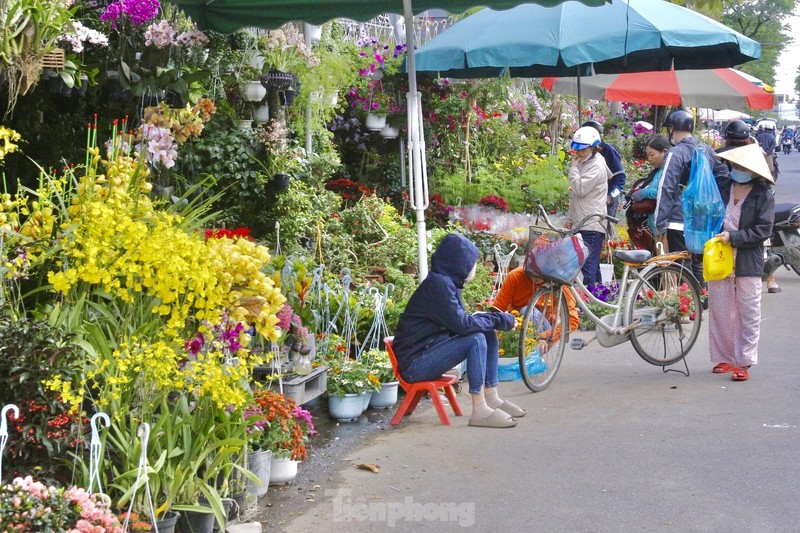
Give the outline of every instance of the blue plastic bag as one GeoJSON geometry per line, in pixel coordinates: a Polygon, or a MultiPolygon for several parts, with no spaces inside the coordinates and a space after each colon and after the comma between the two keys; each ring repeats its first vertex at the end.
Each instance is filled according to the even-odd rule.
{"type": "MultiPolygon", "coordinates": [[[[498,377],[499,381],[517,381],[522,379],[519,362],[518,361],[507,365],[500,365],[498,368],[498,377]]],[[[540,373],[546,371],[547,367],[546,363],[541,358],[538,349],[526,357],[526,367],[529,375],[540,373]]]]}
{"type": "Polygon", "coordinates": [[[721,230],[725,215],[725,209],[704,145],[695,147],[693,154],[689,182],[682,195],[682,205],[684,221],[684,238],[687,249],[694,253],[703,253],[705,243],[721,230]]]}

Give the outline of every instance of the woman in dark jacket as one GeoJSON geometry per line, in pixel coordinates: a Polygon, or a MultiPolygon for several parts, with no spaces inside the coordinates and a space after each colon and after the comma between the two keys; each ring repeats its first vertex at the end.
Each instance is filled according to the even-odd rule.
{"type": "Polygon", "coordinates": [[[718,235],[723,243],[730,243],[734,251],[734,271],[728,278],[708,282],[709,302],[709,336],[711,361],[717,365],[711,370],[715,373],[732,372],[732,381],[744,381],[749,379],[749,368],[757,362],[757,351],[760,332],[761,310],[761,279],[764,268],[764,241],[771,236],[774,214],[774,198],[771,186],[774,182],[771,173],[761,150],[756,143],[717,154],[719,158],[731,163],[730,178],[725,178],[718,183],[722,199],[727,207],[722,231],[718,235]]]}
{"type": "Polygon", "coordinates": [[[511,314],[502,312],[486,312],[467,314],[461,296],[463,285],[474,277],[479,251],[475,245],[459,234],[451,233],[444,237],[431,257],[431,271],[414,292],[399,320],[395,335],[394,348],[400,373],[409,383],[436,379],[466,359],[470,393],[472,398],[472,412],[469,425],[484,427],[513,427],[517,422],[513,417],[523,417],[526,411],[510,402],[500,399],[497,392],[498,380],[498,340],[495,330],[507,331],[514,327],[515,321],[511,314]]]}

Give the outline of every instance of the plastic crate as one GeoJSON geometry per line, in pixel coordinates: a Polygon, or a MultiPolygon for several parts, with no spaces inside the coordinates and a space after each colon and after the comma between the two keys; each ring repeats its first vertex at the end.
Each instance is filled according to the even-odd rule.
{"type": "MultiPolygon", "coordinates": [[[[287,397],[292,399],[299,405],[305,404],[321,396],[327,389],[327,367],[324,366],[314,367],[310,374],[304,376],[300,376],[295,374],[286,374],[283,378],[283,394],[287,397]]],[[[269,382],[269,389],[280,393],[280,387],[277,376],[272,377],[273,375],[270,367],[264,366],[260,366],[254,368],[254,379],[257,381],[269,382]]]]}

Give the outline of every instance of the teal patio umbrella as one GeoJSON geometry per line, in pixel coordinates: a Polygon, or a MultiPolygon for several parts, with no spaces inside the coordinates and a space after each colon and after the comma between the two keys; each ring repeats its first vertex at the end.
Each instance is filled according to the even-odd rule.
{"type": "Polygon", "coordinates": [[[580,76],[595,73],[615,73],[731,67],[760,57],[761,51],[759,43],[697,12],[663,0],[616,0],[598,7],[588,7],[572,0],[556,6],[526,4],[504,11],[484,9],[455,24],[421,47],[416,54],[416,70],[456,78],[494,77],[507,74],[516,77],[577,76],[579,107],[580,103],[580,76]]]}
{"type": "MultiPolygon", "coordinates": [[[[243,27],[277,28],[288,22],[300,20],[314,24],[319,24],[335,18],[347,18],[362,21],[368,20],[382,13],[404,13],[406,28],[413,28],[413,15],[434,8],[439,8],[458,13],[476,5],[486,5],[502,9],[518,5],[521,0],[416,0],[413,5],[411,0],[170,0],[191,17],[201,30],[213,30],[227,34],[243,27]]],[[[413,31],[406,31],[409,70],[408,117],[408,154],[410,203],[415,211],[418,242],[418,262],[419,280],[427,276],[427,242],[424,213],[428,206],[428,189],[420,95],[417,89],[415,65],[415,47],[413,31]]],[[[555,6],[564,0],[534,0],[542,5],[555,6]]],[[[587,5],[600,6],[607,0],[581,0],[587,5]]]]}
{"type": "Polygon", "coordinates": [[[761,51],[759,43],[697,12],[663,0],[615,0],[599,7],[589,7],[573,0],[556,6],[527,4],[503,11],[484,9],[455,24],[421,47],[416,54],[416,68],[418,72],[437,72],[444,76],[457,78],[498,76],[506,70],[513,77],[534,77],[574,75],[578,67],[582,73],[614,73],[731,67],[760,57],[761,51]]]}

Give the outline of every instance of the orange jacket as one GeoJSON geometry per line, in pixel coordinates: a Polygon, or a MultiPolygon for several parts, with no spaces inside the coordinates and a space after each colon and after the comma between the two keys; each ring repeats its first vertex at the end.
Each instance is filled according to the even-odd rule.
{"type": "MultiPolygon", "coordinates": [[[[530,303],[535,291],[543,285],[543,280],[533,280],[526,275],[522,266],[510,270],[492,305],[501,311],[519,310],[530,303]]],[[[568,286],[564,286],[562,290],[568,307],[570,332],[577,330],[580,322],[576,301],[568,286]]]]}

